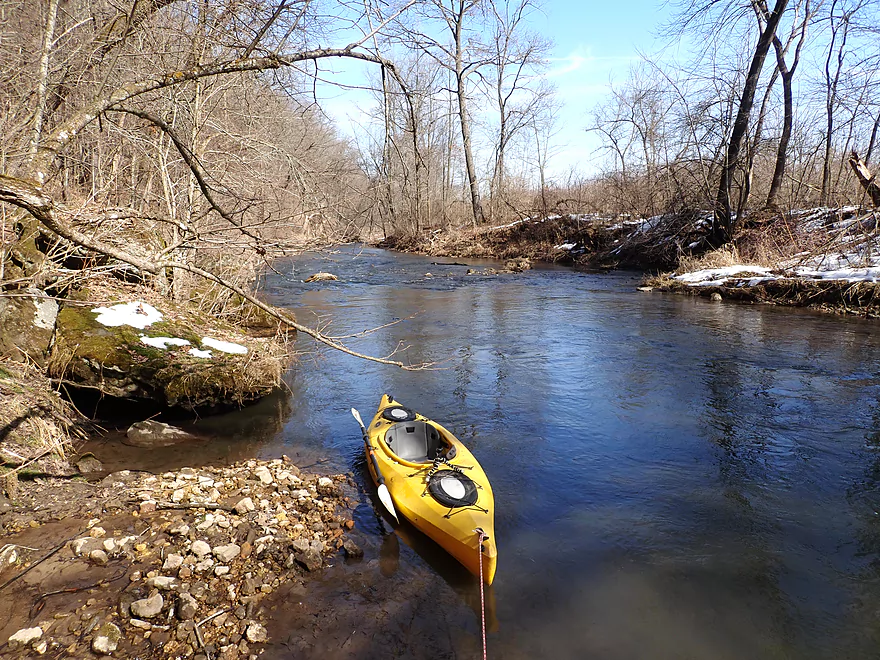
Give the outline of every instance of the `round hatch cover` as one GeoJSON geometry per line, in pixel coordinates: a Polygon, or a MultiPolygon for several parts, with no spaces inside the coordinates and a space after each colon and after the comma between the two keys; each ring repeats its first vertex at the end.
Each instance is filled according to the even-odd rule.
{"type": "Polygon", "coordinates": [[[431,477],[428,487],[430,493],[437,501],[446,506],[453,508],[473,505],[477,502],[478,496],[476,485],[468,476],[453,470],[441,470],[431,477]]]}
{"type": "Polygon", "coordinates": [[[415,412],[402,406],[396,406],[394,407],[389,407],[383,410],[382,415],[385,419],[395,422],[411,421],[415,420],[416,416],[415,412]]]}

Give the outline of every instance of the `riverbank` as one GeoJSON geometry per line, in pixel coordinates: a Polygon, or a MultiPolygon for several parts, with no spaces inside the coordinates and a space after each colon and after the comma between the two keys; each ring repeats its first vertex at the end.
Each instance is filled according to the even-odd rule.
{"type": "Polygon", "coordinates": [[[154,658],[183,657],[236,659],[256,657],[268,640],[264,599],[281,587],[307,589],[309,577],[343,557],[357,558],[363,553],[348,533],[354,526],[351,511],[356,504],[354,485],[348,476],[305,474],[285,458],[267,461],[252,460],[227,467],[186,468],[161,474],[116,472],[95,483],[79,480],[34,480],[20,483],[16,499],[0,503],[0,524],[5,544],[0,552],[0,590],[5,591],[0,610],[0,657],[18,658],[25,654],[60,654],[64,657],[102,656],[154,658]]]}
{"type": "Polygon", "coordinates": [[[568,264],[580,270],[636,269],[646,272],[643,289],[737,301],[813,308],[830,312],[875,317],[880,316],[880,238],[877,212],[856,207],[807,209],[752,217],[733,242],[718,249],[711,249],[708,239],[711,218],[708,213],[669,214],[645,219],[619,218],[572,214],[535,219],[529,218],[500,226],[450,232],[436,231],[416,237],[386,239],[379,246],[434,256],[511,259],[521,257],[553,263],[568,264]]]}

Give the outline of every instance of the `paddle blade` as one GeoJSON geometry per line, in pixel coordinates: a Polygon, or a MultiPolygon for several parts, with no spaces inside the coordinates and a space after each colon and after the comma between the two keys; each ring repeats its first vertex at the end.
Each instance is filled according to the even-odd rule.
{"type": "Polygon", "coordinates": [[[385,484],[379,484],[378,491],[379,499],[385,507],[391,514],[397,522],[399,522],[389,490],[385,484]]]}
{"type": "Polygon", "coordinates": [[[351,408],[351,413],[352,415],[361,427],[361,428],[365,428],[361,417],[358,410],[355,408],[351,408]]]}

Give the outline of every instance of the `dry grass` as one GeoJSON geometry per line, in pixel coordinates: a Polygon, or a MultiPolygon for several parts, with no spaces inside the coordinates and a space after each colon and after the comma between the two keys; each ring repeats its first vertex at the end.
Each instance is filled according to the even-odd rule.
{"type": "Polygon", "coordinates": [[[4,360],[0,362],[0,465],[5,473],[25,471],[50,474],[70,474],[72,470],[66,460],[75,449],[75,445],[86,438],[86,420],[52,388],[50,381],[41,371],[31,365],[4,360]]]}

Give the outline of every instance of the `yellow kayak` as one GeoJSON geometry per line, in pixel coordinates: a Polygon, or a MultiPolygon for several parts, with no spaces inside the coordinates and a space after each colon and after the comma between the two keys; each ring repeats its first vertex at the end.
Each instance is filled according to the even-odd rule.
{"type": "Polygon", "coordinates": [[[364,435],[370,473],[377,486],[386,485],[396,508],[421,531],[440,545],[473,574],[482,577],[486,584],[492,584],[496,569],[497,553],[494,536],[494,498],[491,486],[482,468],[468,449],[449,431],[439,424],[403,406],[387,395],[383,395],[377,412],[364,435]]]}

